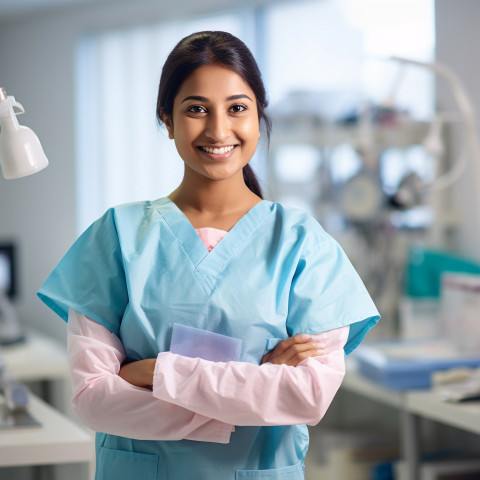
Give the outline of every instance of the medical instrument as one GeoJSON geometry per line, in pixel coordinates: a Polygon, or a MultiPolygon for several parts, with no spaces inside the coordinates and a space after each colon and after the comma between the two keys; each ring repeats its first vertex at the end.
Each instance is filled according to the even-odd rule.
{"type": "Polygon", "coordinates": [[[444,372],[436,372],[432,377],[432,382],[438,395],[445,401],[455,403],[472,400],[476,400],[480,399],[480,368],[475,369],[469,368],[463,368],[461,369],[454,369],[444,372]]]}
{"type": "Polygon", "coordinates": [[[30,414],[28,410],[30,395],[28,388],[23,384],[17,381],[11,373],[6,367],[5,363],[0,356],[0,429],[6,429],[21,427],[40,426],[39,422],[30,414]]]}
{"type": "MultiPolygon", "coordinates": [[[[424,141],[424,146],[431,155],[438,159],[444,154],[444,147],[441,138],[442,125],[448,123],[463,122],[465,129],[465,143],[468,147],[448,172],[437,177],[427,188],[434,190],[441,190],[450,186],[458,180],[468,164],[469,158],[473,158],[473,164],[476,178],[480,178],[480,143],[478,137],[475,115],[473,105],[462,83],[455,73],[444,65],[437,62],[426,62],[394,56],[389,59],[403,65],[410,65],[425,68],[431,71],[436,75],[445,79],[450,85],[460,112],[439,112],[431,124],[430,130],[424,141]]],[[[477,203],[480,208],[480,192],[476,188],[477,203]]]]}
{"type": "Polygon", "coordinates": [[[3,174],[6,179],[14,179],[30,175],[39,171],[48,166],[48,161],[38,138],[34,132],[28,127],[19,125],[16,115],[25,111],[22,105],[16,101],[13,96],[7,96],[5,89],[0,88],[0,125],[1,129],[0,138],[0,163],[3,174]]]}

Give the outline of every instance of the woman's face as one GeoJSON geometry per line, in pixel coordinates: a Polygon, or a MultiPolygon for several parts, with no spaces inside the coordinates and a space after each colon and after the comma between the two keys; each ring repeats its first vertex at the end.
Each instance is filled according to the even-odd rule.
{"type": "Polygon", "coordinates": [[[219,64],[209,64],[196,69],[184,82],[174,100],[172,117],[164,118],[170,138],[174,139],[177,149],[185,164],[185,173],[199,175],[208,180],[225,180],[242,174],[242,170],[252,157],[256,149],[260,133],[256,98],[251,88],[237,73],[219,64]]]}

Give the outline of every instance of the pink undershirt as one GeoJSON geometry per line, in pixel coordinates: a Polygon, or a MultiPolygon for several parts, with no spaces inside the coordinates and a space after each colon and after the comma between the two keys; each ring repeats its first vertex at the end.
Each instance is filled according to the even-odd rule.
{"type": "MultiPolygon", "coordinates": [[[[104,327],[76,311],[70,309],[68,325],[68,348],[73,389],[72,406],[81,420],[93,430],[135,439],[152,440],[176,440],[185,439],[228,444],[235,425],[261,425],[316,424],[322,418],[341,384],[345,373],[344,350],[349,331],[348,326],[312,335],[312,340],[325,346],[324,355],[305,360],[295,367],[267,363],[259,366],[244,362],[215,362],[163,352],[157,356],[152,390],[133,386],[117,375],[126,358],[123,346],[119,338],[104,327]],[[269,391],[269,401],[265,402],[264,392],[269,391]]],[[[195,229],[209,252],[228,232],[211,228],[195,229]]]]}

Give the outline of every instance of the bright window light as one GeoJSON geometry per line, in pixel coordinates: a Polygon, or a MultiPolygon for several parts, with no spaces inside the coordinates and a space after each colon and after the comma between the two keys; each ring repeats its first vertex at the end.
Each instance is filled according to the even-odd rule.
{"type": "Polygon", "coordinates": [[[296,144],[294,145],[286,145],[279,148],[276,154],[277,156],[275,164],[276,175],[279,181],[288,182],[307,182],[316,175],[320,160],[320,152],[310,144],[296,144]]]}
{"type": "Polygon", "coordinates": [[[229,13],[152,26],[142,26],[87,35],[79,41],[77,53],[77,91],[76,96],[77,128],[77,178],[78,232],[82,231],[110,206],[136,201],[157,198],[169,194],[180,183],[183,173],[183,164],[176,151],[174,142],[169,140],[165,129],[157,124],[155,113],[158,85],[162,67],[168,54],[181,38],[195,31],[206,30],[226,30],[241,38],[245,35],[241,16],[229,13]]]}
{"type": "MultiPolygon", "coordinates": [[[[384,60],[393,55],[423,60],[433,60],[435,40],[434,25],[434,0],[315,0],[282,3],[270,8],[266,24],[266,41],[269,53],[265,66],[272,105],[281,102],[291,91],[329,91],[335,93],[361,91],[368,99],[380,102],[389,95],[394,84],[399,65],[384,60]]],[[[416,117],[428,117],[434,110],[433,76],[423,69],[411,69],[403,80],[398,102],[409,109],[416,117]]]]}

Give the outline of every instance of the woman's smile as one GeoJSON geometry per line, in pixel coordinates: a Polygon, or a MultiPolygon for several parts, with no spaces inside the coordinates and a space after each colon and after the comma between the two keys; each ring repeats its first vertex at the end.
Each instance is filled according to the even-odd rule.
{"type": "Polygon", "coordinates": [[[202,146],[198,147],[200,151],[206,155],[210,159],[218,161],[223,160],[230,158],[234,151],[239,145],[228,145],[226,146],[202,146]]]}
{"type": "Polygon", "coordinates": [[[208,153],[215,154],[223,154],[231,152],[235,147],[235,145],[228,145],[230,146],[210,147],[204,146],[198,147],[202,150],[208,153]]]}

